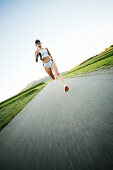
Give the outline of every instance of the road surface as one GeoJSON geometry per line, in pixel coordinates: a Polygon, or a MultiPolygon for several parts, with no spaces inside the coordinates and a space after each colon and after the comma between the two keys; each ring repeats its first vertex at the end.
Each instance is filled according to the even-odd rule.
{"type": "Polygon", "coordinates": [[[23,109],[19,114],[15,116],[11,122],[0,132],[0,169],[3,170],[98,170],[111,170],[113,166],[113,72],[108,72],[104,71],[103,73],[95,72],[96,74],[89,75],[85,77],[80,77],[65,79],[65,83],[71,88],[68,92],[64,92],[62,85],[59,80],[53,81],[43,88],[23,109]]]}

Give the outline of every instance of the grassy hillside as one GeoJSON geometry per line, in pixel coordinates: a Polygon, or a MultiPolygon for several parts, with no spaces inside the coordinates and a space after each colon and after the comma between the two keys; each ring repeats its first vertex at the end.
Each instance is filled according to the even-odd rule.
{"type": "Polygon", "coordinates": [[[42,78],[31,82],[22,90],[21,91],[21,92],[37,84],[42,82],[46,83],[48,81],[52,79],[48,76],[46,76],[42,78]]]}
{"type": "Polygon", "coordinates": [[[19,93],[16,95],[0,103],[0,131],[2,130],[4,126],[6,126],[13,118],[14,117],[24,108],[26,104],[28,104],[29,101],[31,101],[33,97],[34,97],[45,87],[46,83],[42,82],[38,84],[20,93],[19,93]]]}
{"type": "Polygon", "coordinates": [[[77,74],[83,74],[87,72],[91,72],[102,68],[105,69],[103,68],[108,68],[113,66],[113,47],[111,46],[108,48],[104,50],[106,51],[104,51],[99,54],[95,56],[91,57],[84,61],[74,68],[68,71],[65,74],[61,75],[65,78],[67,78],[73,76],[77,74]]]}

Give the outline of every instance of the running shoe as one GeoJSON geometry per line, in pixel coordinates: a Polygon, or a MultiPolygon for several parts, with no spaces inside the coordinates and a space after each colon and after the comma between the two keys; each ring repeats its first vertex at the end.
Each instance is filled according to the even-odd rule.
{"type": "Polygon", "coordinates": [[[64,87],[64,92],[66,92],[70,89],[69,88],[66,84],[64,87]]]}

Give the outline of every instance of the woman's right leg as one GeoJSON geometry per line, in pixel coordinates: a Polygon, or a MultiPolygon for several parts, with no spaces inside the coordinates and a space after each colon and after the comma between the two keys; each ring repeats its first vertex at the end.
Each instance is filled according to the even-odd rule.
{"type": "Polygon", "coordinates": [[[55,76],[54,76],[52,71],[51,68],[44,67],[45,70],[52,79],[55,80],[55,76]]]}

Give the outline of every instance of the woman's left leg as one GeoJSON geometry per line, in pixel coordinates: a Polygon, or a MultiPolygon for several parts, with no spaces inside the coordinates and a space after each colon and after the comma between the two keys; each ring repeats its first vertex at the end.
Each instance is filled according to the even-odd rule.
{"type": "Polygon", "coordinates": [[[64,80],[59,72],[56,64],[55,61],[52,61],[52,68],[51,68],[55,73],[56,75],[60,80],[64,87],[64,84],[65,86],[64,80]]]}

